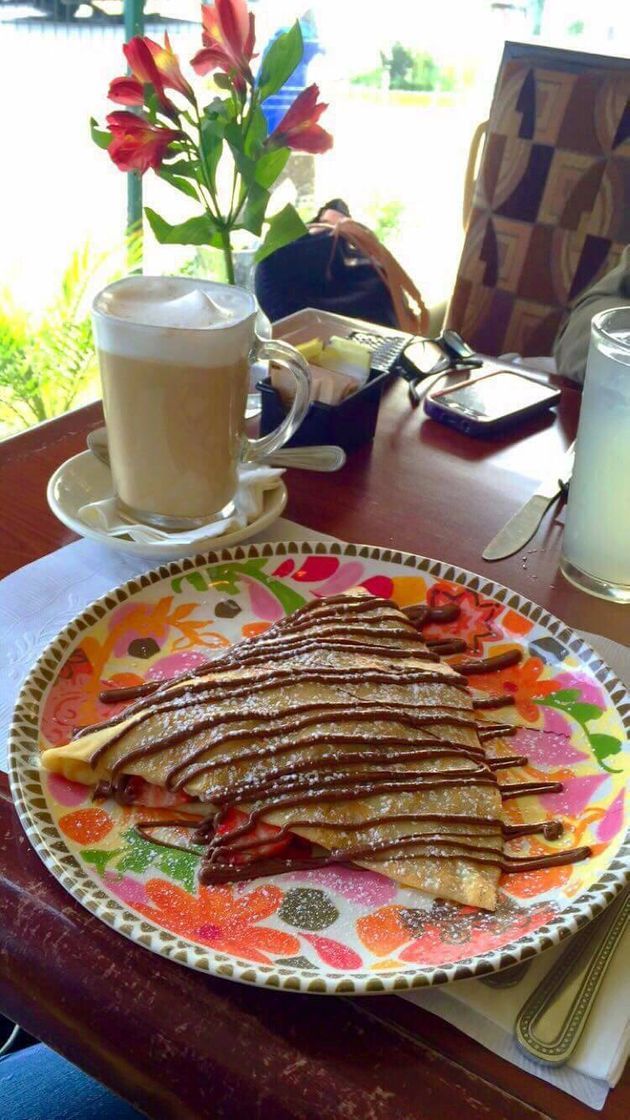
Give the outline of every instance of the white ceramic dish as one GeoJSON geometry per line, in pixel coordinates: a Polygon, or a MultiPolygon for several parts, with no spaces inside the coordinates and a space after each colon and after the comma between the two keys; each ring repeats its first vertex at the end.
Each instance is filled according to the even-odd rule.
{"type": "Polygon", "coordinates": [[[81,536],[103,543],[116,550],[145,557],[154,562],[176,560],[188,555],[196,555],[210,548],[221,548],[234,545],[253,536],[267,527],[280,517],[286,505],[288,496],[286,486],[281,479],[275,488],[265,493],[262,513],[256,520],[245,526],[222,535],[199,538],[190,544],[164,542],[138,543],[127,537],[114,537],[84,522],[78,512],[85,504],[110,497],[112,492],[110,471],[89,451],[85,451],[64,462],[50,478],[47,489],[47,500],[52,511],[61,522],[81,536]]]}

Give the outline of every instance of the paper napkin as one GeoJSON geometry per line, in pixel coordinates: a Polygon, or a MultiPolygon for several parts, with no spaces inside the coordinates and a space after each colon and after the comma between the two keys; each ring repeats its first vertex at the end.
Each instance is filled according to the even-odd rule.
{"type": "Polygon", "coordinates": [[[140,544],[152,544],[158,542],[184,546],[199,540],[218,537],[251,524],[262,515],[265,492],[278,487],[283,470],[266,466],[244,465],[239,470],[239,485],[234,501],[235,510],[231,516],[210,522],[194,529],[178,532],[163,531],[145,524],[135,522],[123,518],[114,497],[88,503],[79,509],[78,516],[87,525],[113,537],[126,536],[140,544]]]}

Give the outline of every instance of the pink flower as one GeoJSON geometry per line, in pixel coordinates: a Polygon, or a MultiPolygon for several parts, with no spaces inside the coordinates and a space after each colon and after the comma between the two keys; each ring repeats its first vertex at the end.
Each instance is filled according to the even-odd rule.
{"type": "Polygon", "coordinates": [[[208,661],[207,655],[193,650],[173,653],[152,664],[147,674],[147,681],[158,681],[171,679],[179,674],[188,673],[208,661]]]}
{"type": "Polygon", "coordinates": [[[624,806],[625,792],[623,788],[608,808],[604,817],[595,828],[599,840],[609,843],[622,831],[624,823],[624,806]]]}
{"type": "Polygon", "coordinates": [[[317,123],[328,105],[323,103],[317,103],[319,89],[316,84],[312,84],[300,93],[268,139],[269,144],[278,147],[286,147],[295,150],[313,153],[325,152],[332,147],[333,137],[317,123]]]}
{"type": "Polygon", "coordinates": [[[318,884],[332,893],[336,893],[359,905],[373,907],[389,902],[397,893],[396,884],[385,876],[376,872],[339,865],[298,873],[287,877],[298,883],[318,884]]]}
{"type": "Polygon", "coordinates": [[[557,687],[563,690],[577,690],[580,694],[578,700],[585,703],[593,704],[604,710],[607,706],[607,700],[604,692],[595,678],[577,673],[568,672],[558,675],[555,679],[557,687]]]}

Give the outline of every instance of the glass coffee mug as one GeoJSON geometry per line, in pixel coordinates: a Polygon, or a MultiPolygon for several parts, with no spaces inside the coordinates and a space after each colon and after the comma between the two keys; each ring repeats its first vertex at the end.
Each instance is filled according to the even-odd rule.
{"type": "Polygon", "coordinates": [[[95,297],[91,311],[99,360],[114,494],[124,515],[157,528],[176,531],[202,525],[231,513],[238,485],[238,464],[255,461],[281,447],[301,424],[310,403],[310,376],[308,366],[294,348],[280,341],[259,339],[255,333],[257,306],[254,296],[239,287],[184,277],[149,277],[138,275],[111,284],[95,297]],[[296,394],[283,424],[261,439],[249,440],[245,433],[245,414],[251,364],[264,358],[285,366],[294,375],[296,394]]]}
{"type": "Polygon", "coordinates": [[[601,312],[593,317],[589,350],[576,444],[575,463],[570,484],[560,567],[564,575],[581,589],[612,601],[630,603],[630,306],[601,312]]]}

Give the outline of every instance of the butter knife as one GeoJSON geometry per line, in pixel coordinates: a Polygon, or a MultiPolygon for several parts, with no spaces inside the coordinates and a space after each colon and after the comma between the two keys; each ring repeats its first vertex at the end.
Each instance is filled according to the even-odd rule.
{"type": "Polygon", "coordinates": [[[508,522],[498,532],[481,554],[486,561],[495,561],[513,555],[526,545],[536,533],[544,515],[552,503],[559,495],[571,477],[576,444],[572,444],[559,462],[540,484],[536,492],[508,522]]]}

